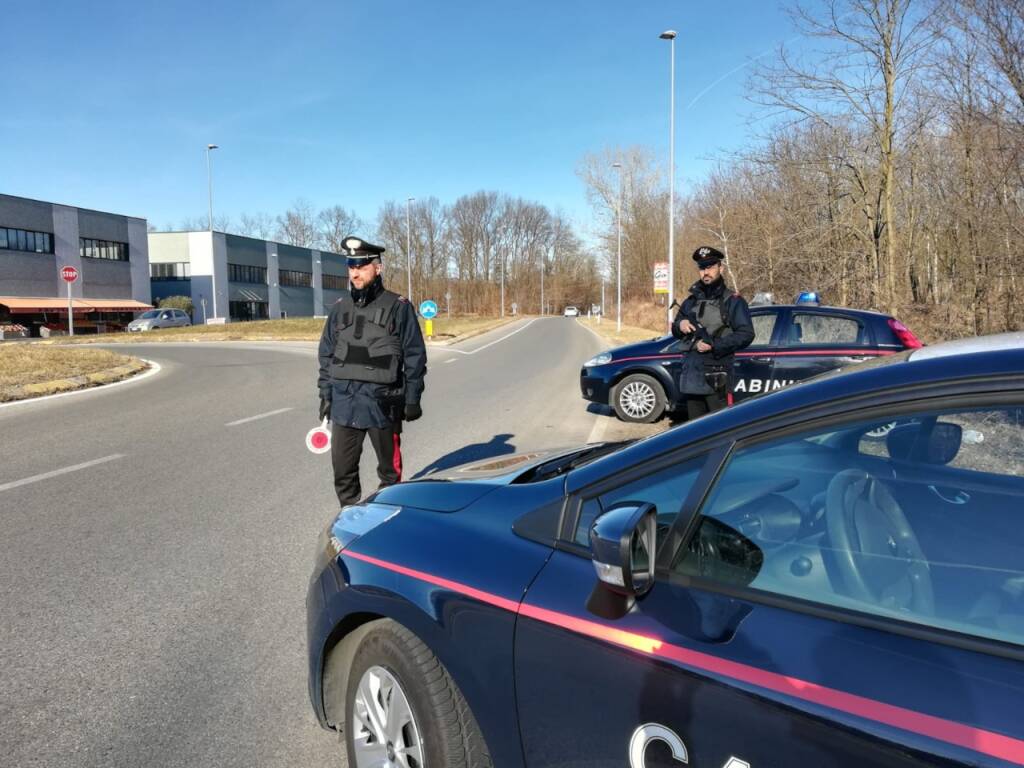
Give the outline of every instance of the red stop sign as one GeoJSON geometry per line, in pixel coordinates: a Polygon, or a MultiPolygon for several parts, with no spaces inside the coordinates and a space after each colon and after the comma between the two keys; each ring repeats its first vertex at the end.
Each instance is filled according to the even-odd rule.
{"type": "Polygon", "coordinates": [[[79,272],[77,268],[73,266],[63,266],[60,271],[61,277],[65,282],[72,283],[78,280],[79,272]]]}

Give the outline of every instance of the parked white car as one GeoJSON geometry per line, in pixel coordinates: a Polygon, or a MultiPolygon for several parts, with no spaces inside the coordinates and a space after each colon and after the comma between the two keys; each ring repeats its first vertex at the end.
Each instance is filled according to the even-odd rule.
{"type": "Polygon", "coordinates": [[[565,317],[576,317],[579,315],[579,311],[577,307],[570,305],[571,306],[566,306],[563,313],[565,317]]]}

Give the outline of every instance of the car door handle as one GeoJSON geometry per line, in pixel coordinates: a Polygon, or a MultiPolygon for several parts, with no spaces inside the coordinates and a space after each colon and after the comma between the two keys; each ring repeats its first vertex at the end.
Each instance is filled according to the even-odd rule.
{"type": "Polygon", "coordinates": [[[969,502],[971,497],[968,493],[962,490],[957,490],[952,497],[948,497],[934,485],[928,485],[929,490],[940,499],[948,504],[955,505],[963,505],[969,502]]]}
{"type": "Polygon", "coordinates": [[[752,362],[763,363],[769,363],[773,361],[773,358],[768,356],[756,356],[748,359],[752,362]]]}

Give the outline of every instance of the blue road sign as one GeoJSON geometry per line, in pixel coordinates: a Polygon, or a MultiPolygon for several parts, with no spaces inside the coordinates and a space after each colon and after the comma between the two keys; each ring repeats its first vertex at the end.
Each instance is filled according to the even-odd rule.
{"type": "Polygon", "coordinates": [[[433,319],[438,313],[438,306],[433,300],[424,300],[419,306],[419,311],[422,317],[426,319],[433,319]]]}

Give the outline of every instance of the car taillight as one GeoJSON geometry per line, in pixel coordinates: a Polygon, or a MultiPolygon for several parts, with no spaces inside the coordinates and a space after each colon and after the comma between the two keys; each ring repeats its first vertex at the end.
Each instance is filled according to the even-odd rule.
{"type": "Polygon", "coordinates": [[[888,318],[888,325],[904,348],[911,349],[915,349],[923,347],[923,343],[908,328],[895,318],[888,318]]]}

